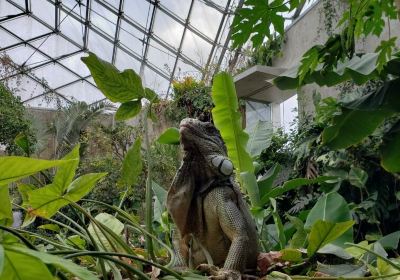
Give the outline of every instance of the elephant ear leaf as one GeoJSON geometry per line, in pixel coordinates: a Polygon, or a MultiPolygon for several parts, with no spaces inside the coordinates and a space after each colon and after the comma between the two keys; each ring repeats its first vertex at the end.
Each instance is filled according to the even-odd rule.
{"type": "Polygon", "coordinates": [[[136,99],[141,99],[144,95],[144,90],[140,76],[132,70],[128,69],[121,72],[112,64],[99,58],[93,53],[89,53],[89,56],[80,58],[89,69],[97,86],[107,98],[113,102],[119,102],[124,103],[136,99]]]}

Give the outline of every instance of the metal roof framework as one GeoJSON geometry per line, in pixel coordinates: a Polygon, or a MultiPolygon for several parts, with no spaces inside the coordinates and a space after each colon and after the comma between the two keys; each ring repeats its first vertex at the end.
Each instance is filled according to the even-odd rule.
{"type": "Polygon", "coordinates": [[[229,28],[235,9],[243,4],[243,0],[0,0],[0,62],[8,62],[7,70],[0,71],[0,80],[17,89],[17,93],[27,106],[36,107],[54,108],[63,103],[70,103],[76,101],[84,101],[89,104],[96,103],[104,99],[85,65],[79,59],[90,50],[103,59],[112,63],[120,70],[131,68],[141,75],[145,86],[153,89],[162,97],[167,97],[171,90],[171,82],[189,74],[203,80],[208,72],[213,72],[228,65],[230,33],[229,28]]]}

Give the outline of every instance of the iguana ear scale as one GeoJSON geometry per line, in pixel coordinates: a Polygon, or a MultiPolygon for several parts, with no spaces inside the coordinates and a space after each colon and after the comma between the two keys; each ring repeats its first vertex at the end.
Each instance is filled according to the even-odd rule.
{"type": "Polygon", "coordinates": [[[233,165],[231,161],[227,158],[223,156],[219,155],[210,155],[209,158],[211,165],[217,169],[219,173],[225,176],[229,176],[232,175],[233,171],[233,165]]]}

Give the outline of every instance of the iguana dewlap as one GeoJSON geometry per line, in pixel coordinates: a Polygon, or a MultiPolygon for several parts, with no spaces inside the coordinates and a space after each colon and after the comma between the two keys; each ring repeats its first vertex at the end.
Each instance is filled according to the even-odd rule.
{"type": "Polygon", "coordinates": [[[180,265],[194,267],[212,261],[214,265],[221,267],[225,271],[231,271],[242,272],[246,269],[255,269],[257,265],[258,247],[258,242],[255,224],[252,219],[247,206],[243,199],[238,187],[234,182],[232,174],[233,168],[231,161],[227,157],[226,148],[218,130],[211,123],[190,119],[183,119],[180,125],[181,144],[184,151],[184,158],[168,193],[167,202],[167,208],[179,232],[180,239],[177,251],[181,261],[180,265]]]}

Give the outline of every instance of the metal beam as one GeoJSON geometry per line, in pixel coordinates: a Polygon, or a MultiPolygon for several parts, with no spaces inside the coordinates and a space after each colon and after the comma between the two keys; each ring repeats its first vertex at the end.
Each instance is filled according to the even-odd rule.
{"type": "Polygon", "coordinates": [[[60,11],[59,6],[61,5],[61,1],[59,0],[55,0],[54,7],[55,5],[55,17],[54,28],[55,32],[59,33],[60,21],[60,11]]]}
{"type": "MultiPolygon", "coordinates": [[[[12,49],[21,45],[26,45],[26,44],[52,35],[54,34],[56,34],[52,31],[32,38],[27,40],[22,40],[22,41],[8,46],[3,48],[0,48],[0,52],[6,51],[10,49],[12,49]]],[[[4,30],[8,33],[9,33],[7,29],[2,29],[4,30]]]]}
{"type": "MultiPolygon", "coordinates": [[[[91,21],[91,0],[87,0],[86,5],[85,22],[83,23],[85,26],[83,38],[83,49],[86,50],[88,49],[88,47],[89,33],[91,21]]],[[[79,21],[82,23],[80,20],[79,21]]],[[[72,12],[71,13],[72,15],[72,12]]]]}
{"type": "Polygon", "coordinates": [[[180,42],[178,49],[178,53],[176,57],[171,75],[169,81],[168,89],[166,95],[166,100],[168,97],[171,86],[171,82],[173,81],[178,62],[181,55],[182,48],[186,33],[187,29],[187,27],[189,24],[190,23],[190,19],[194,3],[194,0],[191,0],[191,1],[187,17],[185,23],[184,28],[180,42]]]}
{"type": "Polygon", "coordinates": [[[117,51],[119,43],[119,38],[121,26],[121,22],[123,14],[123,10],[124,0],[120,0],[119,5],[118,12],[118,16],[117,20],[115,33],[114,40],[112,58],[112,64],[115,64],[117,51]]]}
{"type": "MultiPolygon", "coordinates": [[[[174,55],[177,55],[177,52],[175,48],[153,33],[149,36],[153,41],[157,43],[166,49],[174,55]]],[[[130,18],[123,15],[122,18],[125,22],[133,27],[143,34],[147,34],[147,32],[145,28],[134,20],[130,18]]],[[[182,60],[186,63],[192,66],[197,69],[197,70],[202,71],[203,68],[195,62],[188,57],[183,55],[181,55],[182,60]]],[[[109,7],[109,6],[102,2],[98,2],[98,4],[105,8],[109,11],[115,15],[118,15],[118,13],[109,7]]],[[[96,29],[92,27],[92,31],[93,30],[101,36],[106,39],[110,42],[112,43],[112,40],[107,39],[104,35],[100,34],[96,29]]],[[[174,20],[178,21],[183,24],[184,26],[184,22],[182,23],[182,20],[172,14],[174,20]]],[[[154,5],[155,1],[156,0],[150,0],[152,1],[145,0],[154,5]]],[[[75,17],[73,18],[79,21],[79,19],[75,17]]],[[[212,43],[211,39],[208,39],[209,42],[212,43]]],[[[161,7],[161,3],[157,6],[161,7]]],[[[204,36],[206,35],[201,35],[204,36]]]]}
{"type": "Polygon", "coordinates": [[[159,0],[156,0],[153,5],[153,8],[151,17],[148,30],[144,35],[147,36],[145,44],[145,48],[144,50],[139,74],[142,78],[143,80],[144,74],[144,69],[145,65],[147,62],[147,57],[150,44],[150,39],[153,34],[153,29],[157,12],[158,7],[159,3],[159,0]]]}
{"type": "MultiPolygon", "coordinates": [[[[33,14],[28,15],[49,29],[55,32],[54,27],[50,25],[35,15],[33,14]]],[[[58,33],[58,36],[60,36],[75,46],[82,49],[82,45],[79,44],[62,33],[58,33]]],[[[17,8],[23,11],[25,9],[13,1],[11,0],[5,0],[17,8]]],[[[53,4],[54,3],[48,0],[48,2],[53,4]]]]}
{"type": "Polygon", "coordinates": [[[0,19],[0,23],[5,22],[9,20],[13,19],[27,15],[27,13],[26,12],[22,12],[17,14],[11,15],[9,15],[4,17],[0,19]]]}
{"type": "Polygon", "coordinates": [[[215,51],[216,47],[217,44],[224,24],[229,11],[229,8],[231,4],[231,0],[228,0],[223,13],[223,16],[220,22],[217,32],[216,36],[212,45],[212,48],[209,55],[206,63],[205,68],[202,75],[202,80],[208,79],[207,75],[208,69],[215,51]]]}
{"type": "MultiPolygon", "coordinates": [[[[159,7],[159,9],[170,17],[175,21],[186,27],[189,30],[207,42],[211,44],[212,44],[213,41],[207,36],[193,26],[189,24],[190,25],[187,25],[185,20],[183,20],[167,8],[164,6],[160,4],[159,7]]],[[[146,0],[147,2],[152,3],[155,1],[153,0],[146,0]]]]}
{"type": "MultiPolygon", "coordinates": [[[[26,74],[30,72],[31,71],[47,66],[47,65],[55,63],[62,66],[62,67],[80,78],[82,78],[80,75],[68,68],[59,62],[58,59],[64,59],[82,52],[82,50],[78,50],[78,51],[61,56],[55,59],[51,58],[49,58],[49,60],[32,67],[27,68],[20,70],[20,71],[8,76],[1,79],[0,80],[1,81],[3,81],[12,78],[21,74],[26,74]]],[[[21,68],[21,66],[18,67],[21,68]]]]}

